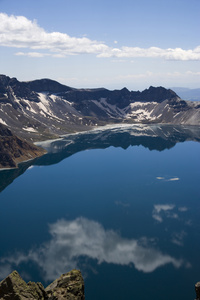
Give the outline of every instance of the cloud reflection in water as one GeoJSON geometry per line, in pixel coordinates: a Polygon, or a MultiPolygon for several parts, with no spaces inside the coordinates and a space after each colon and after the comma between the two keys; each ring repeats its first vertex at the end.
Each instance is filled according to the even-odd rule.
{"type": "Polygon", "coordinates": [[[96,260],[100,264],[104,262],[121,265],[126,265],[133,264],[138,271],[148,272],[152,272],[160,267],[170,263],[177,268],[183,264],[183,261],[163,253],[151,245],[149,240],[147,238],[138,240],[124,238],[118,233],[113,230],[105,230],[100,223],[81,217],[71,221],[67,221],[63,219],[59,220],[55,223],[49,225],[49,231],[51,235],[51,239],[36,249],[31,249],[27,255],[18,252],[11,256],[2,258],[0,260],[0,266],[6,268],[9,266],[16,267],[23,263],[34,262],[40,267],[44,274],[44,281],[53,280],[68,270],[78,267],[78,262],[80,257],[85,257],[96,260]]]}

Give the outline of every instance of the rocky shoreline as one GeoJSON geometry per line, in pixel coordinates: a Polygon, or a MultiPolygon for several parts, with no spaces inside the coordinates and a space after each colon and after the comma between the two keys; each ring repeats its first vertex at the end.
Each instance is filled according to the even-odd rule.
{"type": "Polygon", "coordinates": [[[5,126],[1,124],[0,125],[0,169],[17,168],[19,163],[34,159],[35,158],[43,155],[47,152],[42,148],[37,146],[13,134],[12,131],[5,126]]]}
{"type": "Polygon", "coordinates": [[[17,271],[14,271],[9,275],[2,281],[0,283],[0,300],[23,300],[27,299],[32,300],[60,300],[64,299],[73,300],[85,300],[84,289],[84,283],[83,278],[80,271],[75,269],[71,271],[62,275],[45,288],[43,286],[41,283],[30,282],[26,283],[21,277],[17,271]]]}

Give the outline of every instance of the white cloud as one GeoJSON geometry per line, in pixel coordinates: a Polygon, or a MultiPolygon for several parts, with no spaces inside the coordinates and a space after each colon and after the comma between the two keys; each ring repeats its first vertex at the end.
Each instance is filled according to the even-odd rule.
{"type": "MultiPolygon", "coordinates": [[[[3,46],[19,48],[25,48],[41,50],[48,50],[53,57],[65,57],[66,55],[85,54],[94,54],[98,57],[133,58],[141,57],[154,58],[159,58],[167,60],[179,60],[183,61],[192,60],[200,60],[200,46],[198,46],[194,49],[185,50],[180,48],[171,49],[171,48],[164,49],[156,47],[143,48],[137,47],[128,47],[124,46],[120,48],[113,48],[106,45],[105,43],[84,37],[80,38],[72,37],[65,33],[55,32],[48,32],[38,25],[36,20],[32,21],[23,16],[15,16],[13,15],[9,16],[4,13],[0,13],[0,45],[3,46]]],[[[26,55],[34,57],[42,57],[38,54],[27,54],[26,55]]],[[[117,45],[117,40],[113,42],[117,45]]]]}
{"type": "Polygon", "coordinates": [[[188,211],[188,208],[186,207],[180,207],[177,209],[181,212],[185,212],[188,211]]]}
{"type": "Polygon", "coordinates": [[[0,259],[0,264],[1,270],[6,265],[6,270],[10,270],[9,266],[12,265],[12,268],[15,268],[21,264],[32,262],[36,263],[41,269],[44,275],[44,280],[53,280],[68,270],[79,267],[78,266],[79,257],[84,257],[96,260],[100,264],[104,262],[109,264],[126,265],[133,264],[137,270],[147,273],[155,270],[160,267],[170,263],[177,268],[183,264],[183,261],[175,258],[167,254],[162,253],[160,250],[153,247],[151,241],[146,238],[142,238],[138,240],[134,239],[129,239],[121,237],[118,233],[112,230],[105,230],[100,223],[83,218],[78,218],[71,221],[59,220],[55,223],[50,225],[50,231],[51,239],[42,245],[37,249],[31,249],[27,255],[18,252],[10,256],[6,257],[0,259]]]}
{"type": "Polygon", "coordinates": [[[187,71],[186,74],[189,75],[196,76],[200,76],[200,72],[187,71]]]}
{"type": "MultiPolygon", "coordinates": [[[[158,205],[154,205],[154,210],[153,208],[152,215],[153,219],[154,219],[160,223],[164,221],[163,220],[164,218],[168,218],[180,220],[180,219],[179,215],[175,212],[174,211],[175,209],[179,211],[178,212],[182,213],[187,211],[189,209],[186,207],[181,207],[175,208],[177,207],[173,204],[156,204],[158,205]]],[[[158,178],[161,180],[164,178],[160,177],[158,178]]]]}
{"type": "Polygon", "coordinates": [[[176,48],[174,49],[170,48],[164,49],[156,47],[145,48],[133,47],[123,47],[120,49],[115,48],[111,49],[109,48],[106,52],[99,54],[98,57],[116,57],[123,58],[121,57],[130,58],[144,57],[151,58],[162,58],[168,60],[179,60],[183,61],[192,60],[200,60],[200,47],[198,47],[192,50],[185,50],[180,48],[176,48]]]}
{"type": "MultiPolygon", "coordinates": [[[[162,213],[163,211],[166,216],[166,212],[168,217],[175,218],[175,214],[169,214],[168,212],[174,209],[175,205],[171,204],[156,204],[158,205],[154,205],[153,214],[152,212],[152,217],[157,221],[161,223],[162,221],[163,223],[163,221],[162,213]]],[[[177,214],[176,216],[178,217],[177,214]]],[[[160,177],[159,178],[160,180],[160,177]]]]}
{"type": "Polygon", "coordinates": [[[34,52],[27,52],[29,53],[22,52],[18,52],[14,54],[17,56],[21,56],[36,57],[36,58],[48,56],[50,55],[46,53],[34,52]]]}
{"type": "Polygon", "coordinates": [[[42,28],[38,25],[36,21],[32,21],[23,16],[9,16],[4,13],[0,13],[0,42],[1,46],[14,47],[19,48],[42,49],[47,49],[58,54],[60,53],[64,55],[83,53],[93,53],[95,54],[102,53],[107,50],[107,46],[101,42],[93,41],[85,37],[79,38],[71,37],[65,33],[55,32],[48,33],[42,28]]]}
{"type": "Polygon", "coordinates": [[[144,72],[146,73],[129,74],[125,75],[120,75],[119,74],[118,79],[122,80],[120,79],[126,79],[124,80],[131,79],[137,79],[146,78],[150,78],[148,77],[153,78],[151,77],[156,75],[152,73],[154,72],[148,71],[144,72]]]}
{"type": "Polygon", "coordinates": [[[157,204],[159,205],[154,205],[154,208],[157,213],[160,213],[162,211],[166,211],[174,209],[175,205],[171,204],[170,205],[168,204],[157,204]]]}
{"type": "Polygon", "coordinates": [[[183,246],[184,244],[184,239],[187,234],[186,232],[182,230],[181,232],[176,232],[172,234],[172,243],[173,243],[179,246],[183,246]]]}

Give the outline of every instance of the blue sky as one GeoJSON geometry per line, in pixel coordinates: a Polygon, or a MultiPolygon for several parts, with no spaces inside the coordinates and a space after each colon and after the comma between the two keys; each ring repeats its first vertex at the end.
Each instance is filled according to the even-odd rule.
{"type": "Polygon", "coordinates": [[[141,90],[147,88],[151,85],[170,87],[174,86],[195,88],[200,87],[200,0],[170,0],[166,1],[160,0],[125,0],[121,1],[89,0],[0,0],[0,73],[23,80],[30,80],[42,78],[50,78],[73,87],[104,87],[112,89],[119,89],[125,86],[131,90],[141,90]]]}

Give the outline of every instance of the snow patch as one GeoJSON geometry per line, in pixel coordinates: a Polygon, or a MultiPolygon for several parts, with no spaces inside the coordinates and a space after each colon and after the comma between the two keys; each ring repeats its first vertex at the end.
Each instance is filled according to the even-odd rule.
{"type": "Polygon", "coordinates": [[[124,117],[125,115],[124,111],[116,106],[116,105],[109,104],[107,101],[107,98],[100,98],[100,101],[94,100],[92,100],[93,103],[97,105],[100,109],[107,113],[110,117],[124,117]]]}
{"type": "Polygon", "coordinates": [[[58,120],[64,121],[63,119],[59,118],[55,115],[54,114],[51,109],[50,104],[52,100],[53,102],[54,102],[56,98],[58,98],[57,96],[53,95],[50,96],[49,97],[47,93],[38,93],[40,100],[39,104],[38,102],[37,104],[40,110],[40,114],[44,115],[46,118],[46,114],[58,120]],[[53,100],[52,97],[52,96],[53,96],[53,100]]]}
{"type": "Polygon", "coordinates": [[[152,114],[157,104],[156,102],[133,102],[135,103],[131,103],[129,107],[131,108],[131,112],[127,113],[126,116],[127,119],[131,119],[132,118],[137,119],[137,121],[154,120],[157,118],[155,117],[153,117],[152,114]],[[152,108],[151,111],[148,109],[152,108]]]}
{"type": "Polygon", "coordinates": [[[27,128],[23,127],[22,129],[29,132],[37,132],[37,130],[33,129],[35,128],[29,127],[25,127],[27,128]]]}
{"type": "Polygon", "coordinates": [[[148,106],[154,104],[152,105],[156,105],[158,103],[156,102],[132,102],[134,103],[130,103],[130,107],[133,109],[135,107],[143,107],[148,106]]]}
{"type": "Polygon", "coordinates": [[[8,126],[6,122],[0,118],[0,123],[4,125],[8,126]]]}
{"type": "Polygon", "coordinates": [[[172,117],[174,118],[178,116],[181,112],[179,112],[177,113],[172,117]]]}

